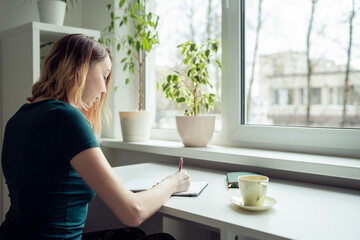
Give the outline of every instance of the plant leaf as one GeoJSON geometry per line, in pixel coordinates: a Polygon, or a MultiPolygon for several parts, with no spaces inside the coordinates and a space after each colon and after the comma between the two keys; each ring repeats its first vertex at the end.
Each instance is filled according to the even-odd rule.
{"type": "Polygon", "coordinates": [[[162,88],[164,92],[169,88],[170,84],[171,83],[165,83],[167,84],[163,84],[162,88]]]}
{"type": "Polygon", "coordinates": [[[119,4],[120,9],[123,5],[124,5],[125,1],[126,0],[121,0],[119,4]]]}
{"type": "Polygon", "coordinates": [[[220,61],[219,60],[215,60],[215,61],[220,68],[222,67],[220,61]]]}
{"type": "Polygon", "coordinates": [[[218,48],[218,44],[216,43],[212,43],[212,47],[215,52],[217,52],[218,48]]]}
{"type": "Polygon", "coordinates": [[[178,97],[180,98],[176,98],[176,102],[179,103],[185,102],[185,97],[178,97]]]}
{"type": "Polygon", "coordinates": [[[151,50],[150,49],[150,45],[149,42],[147,38],[144,38],[142,41],[144,49],[147,51],[151,50]]]}
{"type": "Polygon", "coordinates": [[[105,44],[108,48],[110,45],[110,39],[108,38],[106,38],[105,43],[105,44]]]}
{"type": "Polygon", "coordinates": [[[210,53],[210,50],[208,48],[205,52],[205,56],[208,57],[209,57],[210,53]]]}
{"type": "Polygon", "coordinates": [[[181,51],[181,55],[182,55],[186,52],[187,48],[185,47],[183,47],[181,51]]]}
{"type": "Polygon", "coordinates": [[[133,11],[130,13],[130,17],[136,19],[137,17],[133,11]]]}
{"type": "Polygon", "coordinates": [[[192,69],[189,69],[187,73],[187,75],[189,78],[192,71],[192,69]]]}
{"type": "Polygon", "coordinates": [[[158,25],[159,19],[161,17],[157,16],[157,20],[156,21],[154,29],[155,28],[156,29],[158,25]]]}

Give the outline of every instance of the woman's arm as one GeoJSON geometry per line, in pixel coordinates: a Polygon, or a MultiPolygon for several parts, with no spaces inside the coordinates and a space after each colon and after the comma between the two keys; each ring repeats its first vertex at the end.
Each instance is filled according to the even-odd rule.
{"type": "Polygon", "coordinates": [[[113,170],[103,154],[100,148],[95,147],[83,151],[75,156],[70,163],[80,176],[107,205],[117,217],[120,221],[129,226],[137,226],[139,225],[157,211],[167,200],[173,193],[188,190],[190,183],[189,176],[184,169],[166,178],[154,187],[146,191],[136,193],[130,192],[120,180],[113,170]]]}

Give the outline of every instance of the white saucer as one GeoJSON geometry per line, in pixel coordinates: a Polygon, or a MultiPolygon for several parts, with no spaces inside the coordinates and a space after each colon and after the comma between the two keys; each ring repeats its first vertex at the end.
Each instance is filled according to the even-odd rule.
{"type": "Polygon", "coordinates": [[[275,205],[276,204],[276,200],[273,198],[269,197],[265,197],[265,198],[263,206],[244,206],[243,200],[241,195],[239,194],[240,195],[235,195],[230,198],[230,201],[234,204],[244,209],[252,211],[261,211],[269,209],[275,205]]]}

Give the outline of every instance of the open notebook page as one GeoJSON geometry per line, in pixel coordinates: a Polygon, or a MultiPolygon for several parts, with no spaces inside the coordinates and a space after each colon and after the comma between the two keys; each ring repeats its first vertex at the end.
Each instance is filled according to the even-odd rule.
{"type": "MultiPolygon", "coordinates": [[[[143,178],[141,179],[134,179],[127,182],[125,184],[128,189],[134,192],[141,191],[143,191],[151,188],[164,179],[162,178],[143,178]]],[[[174,193],[173,196],[195,196],[199,195],[202,191],[208,184],[207,182],[191,181],[190,186],[188,190],[183,192],[174,193]]]]}

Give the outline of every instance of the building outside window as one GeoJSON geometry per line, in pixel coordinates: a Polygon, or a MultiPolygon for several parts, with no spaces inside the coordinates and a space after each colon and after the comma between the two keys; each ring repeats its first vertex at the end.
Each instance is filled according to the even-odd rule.
{"type": "MultiPolygon", "coordinates": [[[[360,28],[359,14],[350,22],[349,17],[353,10],[352,0],[339,2],[332,0],[302,1],[280,0],[262,1],[264,0],[252,1],[246,0],[244,4],[245,10],[245,79],[246,95],[252,95],[245,100],[252,101],[252,97],[263,97],[268,103],[267,113],[263,124],[269,123],[268,118],[272,119],[271,124],[290,126],[299,125],[313,127],[339,126],[344,117],[347,123],[341,127],[360,127],[360,113],[358,108],[351,107],[354,103],[354,90],[360,86],[360,39],[353,34],[352,43],[349,47],[350,23],[354,30],[360,28]],[[328,101],[332,105],[339,105],[346,108],[345,117],[342,107],[335,111],[327,108],[328,101]],[[346,77],[348,82],[347,104],[344,106],[344,89],[346,77]],[[297,89],[297,101],[293,101],[294,94],[291,89],[297,89]],[[311,89],[310,103],[308,104],[307,89],[311,89]],[[350,46],[351,54],[349,59],[347,52],[350,46]],[[298,107],[288,108],[293,104],[298,107]]],[[[253,124],[252,118],[245,118],[248,124],[253,124]]],[[[357,2],[353,11],[360,11],[356,6],[357,2]]],[[[255,108],[251,108],[251,112],[258,110],[255,108]]]]}

